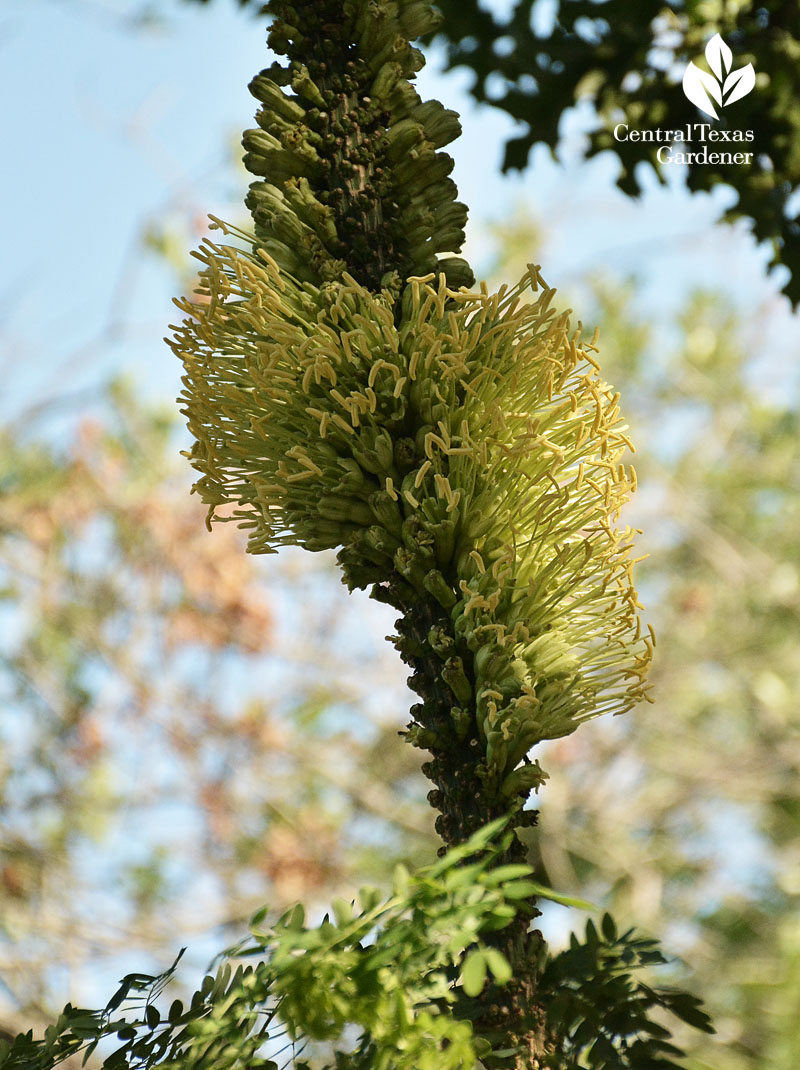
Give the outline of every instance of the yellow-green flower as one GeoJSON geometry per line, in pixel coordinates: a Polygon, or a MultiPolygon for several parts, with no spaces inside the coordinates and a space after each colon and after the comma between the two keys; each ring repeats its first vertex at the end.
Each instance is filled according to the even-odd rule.
{"type": "Polygon", "coordinates": [[[507,795],[529,788],[542,776],[536,767],[517,768],[535,742],[568,734],[583,720],[605,712],[622,713],[642,697],[653,643],[640,632],[632,570],[632,531],[618,524],[619,510],[635,486],[635,473],[622,459],[632,447],[619,411],[619,395],[602,378],[590,345],[552,307],[552,294],[533,265],[518,286],[493,293],[449,289],[442,275],[408,279],[399,308],[391,292],[373,293],[348,276],[320,287],[290,278],[263,250],[245,251],[208,242],[198,255],[203,263],[201,300],[178,303],[188,315],[172,343],[185,365],[185,411],[196,440],[191,462],[202,475],[196,486],[211,511],[233,504],[233,517],[249,531],[249,549],[259,554],[290,542],[312,549],[336,548],[350,587],[394,582],[406,603],[433,599],[450,623],[428,638],[453,696],[453,723],[474,719],[484,750],[484,779],[507,795]]]}

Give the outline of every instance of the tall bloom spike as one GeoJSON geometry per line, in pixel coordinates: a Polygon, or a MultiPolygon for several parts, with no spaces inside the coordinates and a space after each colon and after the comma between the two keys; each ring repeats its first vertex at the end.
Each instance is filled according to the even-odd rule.
{"type": "MultiPolygon", "coordinates": [[[[458,117],[435,101],[421,102],[411,82],[424,61],[409,39],[432,30],[437,18],[427,0],[268,0],[271,49],[288,60],[258,74],[250,89],[264,105],[244,138],[246,167],[258,177],[248,196],[255,234],[215,224],[247,247],[209,242],[196,254],[202,263],[200,299],[177,302],[186,316],[171,344],[185,364],[183,403],[195,441],[191,457],[211,520],[231,518],[248,530],[250,552],[268,553],[289,542],[314,550],[336,548],[347,586],[364,588],[399,611],[395,644],[412,671],[408,683],[418,696],[405,737],[432,755],[421,767],[434,785],[427,798],[440,811],[435,826],[445,844],[465,843],[475,831],[501,816],[515,829],[537,822],[524,803],[546,776],[528,752],[541,740],[563,736],[600,712],[622,713],[644,695],[651,640],[641,637],[632,572],[631,531],[618,525],[619,510],[636,482],[623,457],[630,446],[615,392],[601,377],[592,349],[552,306],[553,294],[533,265],[517,287],[471,293],[472,272],[458,256],[467,214],[449,174],[453,161],[439,150],[459,133],[458,117]]],[[[499,938],[514,976],[472,1025],[493,1047],[518,1049],[515,1067],[537,1065],[545,1046],[544,1010],[535,996],[542,937],[527,927],[538,910],[531,900],[499,938]]],[[[503,854],[507,862],[522,861],[526,846],[514,836],[503,854]]]]}
{"type": "Polygon", "coordinates": [[[598,713],[623,713],[644,695],[652,642],[641,635],[632,572],[632,531],[617,524],[620,509],[632,490],[632,474],[621,458],[632,445],[619,412],[619,395],[602,378],[590,347],[552,307],[553,292],[533,265],[518,286],[493,293],[450,289],[443,274],[409,278],[397,314],[392,291],[373,292],[345,272],[341,283],[299,282],[257,246],[253,252],[207,242],[200,253],[202,301],[177,303],[187,316],[171,344],[186,366],[183,400],[195,442],[191,461],[201,475],[196,487],[211,511],[233,504],[233,518],[249,531],[250,552],[270,552],[289,542],[314,550],[336,548],[349,587],[375,586],[376,593],[412,616],[419,602],[438,605],[438,617],[406,636],[406,645],[439,660],[439,686],[450,696],[446,718],[424,685],[409,736],[436,754],[463,745],[489,800],[522,800],[544,775],[526,756],[540,740],[561,737],[598,713]]]}
{"type": "MultiPolygon", "coordinates": [[[[264,105],[245,137],[245,165],[258,177],[248,196],[255,234],[215,224],[247,247],[207,241],[197,255],[202,264],[200,299],[177,302],[186,316],[171,344],[185,364],[183,403],[195,441],[191,457],[210,519],[233,519],[248,530],[250,552],[268,553],[289,542],[314,550],[335,548],[348,587],[365,588],[400,611],[394,643],[413,672],[408,682],[420,699],[412,708],[405,739],[432,754],[421,768],[434,784],[427,798],[440,812],[434,826],[446,844],[462,843],[496,817],[509,818],[512,829],[535,824],[537,814],[523,805],[546,775],[528,753],[538,741],[566,735],[591,716],[623,712],[644,695],[651,645],[639,630],[630,529],[618,526],[619,510],[636,482],[623,457],[630,444],[614,390],[602,379],[590,345],[583,345],[534,266],[516,287],[470,292],[472,272],[458,256],[467,212],[449,175],[453,160],[438,150],[459,133],[458,117],[434,100],[422,104],[411,83],[423,60],[409,40],[434,28],[436,17],[427,0],[268,0],[271,49],[288,60],[257,75],[250,89],[264,105]]],[[[513,968],[513,979],[473,1023],[474,1031],[499,1049],[518,1048],[515,1066],[537,1065],[545,1046],[543,1009],[535,997],[542,938],[527,928],[538,909],[530,901],[498,939],[513,968]]],[[[526,846],[514,836],[503,858],[521,862],[526,846]]]]}

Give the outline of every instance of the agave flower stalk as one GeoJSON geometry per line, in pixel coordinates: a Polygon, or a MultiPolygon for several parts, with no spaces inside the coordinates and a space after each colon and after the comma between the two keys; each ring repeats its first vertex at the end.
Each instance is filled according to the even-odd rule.
{"type": "MultiPolygon", "coordinates": [[[[178,302],[188,316],[172,344],[185,362],[185,407],[196,443],[191,459],[202,474],[196,486],[215,519],[218,507],[234,505],[231,517],[248,529],[251,553],[273,552],[286,543],[317,550],[337,548],[347,586],[369,588],[404,614],[399,645],[413,664],[433,662],[447,693],[447,711],[434,702],[415,708],[410,738],[447,764],[453,749],[469,748],[468,767],[480,783],[479,814],[527,795],[542,776],[537,766],[523,764],[535,743],[571,733],[582,721],[606,712],[623,713],[642,697],[653,642],[639,631],[630,528],[615,526],[619,510],[634,486],[635,472],[620,460],[631,445],[619,413],[618,394],[602,380],[592,350],[552,307],[552,295],[534,266],[518,286],[495,294],[450,289],[442,274],[409,279],[396,323],[391,291],[373,292],[345,272],[339,285],[298,283],[257,246],[251,251],[207,242],[200,253],[203,300],[178,302]],[[424,605],[427,629],[413,622],[424,605]]],[[[453,812],[441,827],[446,842],[461,841],[473,828],[465,816],[453,812]]]]}
{"type": "MultiPolygon", "coordinates": [[[[584,342],[534,264],[513,288],[474,290],[469,266],[459,257],[466,212],[447,173],[453,161],[437,150],[459,132],[457,118],[436,102],[421,102],[410,82],[422,59],[407,41],[435,24],[427,3],[362,0],[273,3],[270,44],[289,61],[259,74],[250,87],[262,103],[258,130],[245,134],[246,165],[259,176],[248,197],[255,228],[253,234],[213,221],[227,241],[203,243],[198,298],[177,302],[186,316],[170,343],[186,365],[182,401],[195,442],[191,457],[210,519],[232,519],[248,530],[250,552],[268,554],[289,543],[316,550],[336,549],[346,585],[366,589],[398,610],[396,645],[413,672],[409,682],[418,695],[405,738],[431,754],[423,766],[444,844],[460,843],[493,818],[510,814],[514,828],[536,822],[525,802],[547,776],[529,754],[538,742],[567,735],[589,717],[626,711],[644,696],[653,636],[641,632],[633,573],[633,532],[619,523],[619,510],[635,487],[635,472],[623,459],[632,447],[614,389],[601,378],[594,341],[584,342]]],[[[541,1038],[534,994],[537,945],[525,919],[503,937],[517,975],[504,996],[485,1013],[478,1027],[528,1046],[531,1064],[541,1038]]],[[[518,839],[509,859],[525,855],[518,839]]]]}

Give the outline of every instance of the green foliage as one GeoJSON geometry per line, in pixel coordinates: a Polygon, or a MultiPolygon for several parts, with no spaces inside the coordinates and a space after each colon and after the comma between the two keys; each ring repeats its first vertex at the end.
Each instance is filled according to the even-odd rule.
{"type": "Polygon", "coordinates": [[[178,1000],[160,1010],[157,1002],[178,961],[159,977],[131,973],[101,1012],[68,1007],[40,1041],[28,1033],[0,1046],[0,1064],[7,1070],[46,1070],[77,1051],[93,1052],[102,1039],[123,1041],[104,1060],[106,1070],[119,1066],[222,1069],[278,1067],[261,1053],[267,1042],[283,1035],[283,1027],[271,1025],[279,1017],[293,1040],[341,1042],[343,1032],[354,1025],[362,1031],[361,1052],[369,1051],[372,1070],[471,1070],[476,1060],[470,1024],[454,1019],[447,1011],[457,999],[459,966],[468,948],[476,948],[464,961],[463,987],[474,993],[475,954],[483,954],[497,983],[508,980],[511,971],[503,955],[483,945],[485,935],[509,925],[527,888],[519,867],[489,868],[506,839],[488,849],[502,822],[490,826],[430,867],[413,876],[401,868],[396,872],[394,894],[386,901],[371,887],[361,890],[358,907],[340,900],[319,926],[306,926],[302,907],[292,908],[273,927],[263,928],[265,910],[254,918],[253,938],[230,953],[235,958],[259,957],[257,965],[224,965],[207,977],[187,1008],[178,1000]]]}
{"type": "Polygon", "coordinates": [[[34,1040],[31,1032],[17,1036],[11,1044],[0,1040],[0,1065],[6,1070],[47,1070],[80,1053],[88,1061],[101,1043],[114,1048],[103,1060],[103,1069],[162,1067],[168,1070],[278,1070],[278,1064],[259,1055],[258,1050],[269,1038],[274,1011],[257,1005],[257,980],[254,968],[239,966],[234,972],[229,964],[222,965],[215,975],[208,975],[186,1008],[179,999],[163,1010],[156,1004],[182,955],[162,975],[130,974],[121,980],[119,988],[103,1010],[89,1010],[66,1005],[58,1020],[47,1029],[42,1040],[34,1040]]]}
{"type": "Polygon", "coordinates": [[[632,929],[620,935],[611,914],[603,915],[600,933],[590,919],[583,943],[573,934],[567,949],[549,959],[541,976],[541,991],[544,998],[551,1035],[556,1038],[556,1055],[549,1057],[548,1066],[555,1070],[624,1070],[653,1070],[679,1067],[674,1058],[683,1054],[680,1048],[670,1042],[671,1032],[650,1013],[657,1007],[699,1030],[713,1032],[709,1017],[700,1007],[700,1001],[684,991],[650,985],[634,976],[635,971],[667,962],[655,941],[635,936],[632,929]]]}
{"type": "MultiPolygon", "coordinates": [[[[162,975],[128,974],[102,1011],[68,1006],[40,1040],[30,1032],[0,1043],[2,1070],[50,1070],[72,1055],[104,1053],[103,1069],[160,1067],[171,1070],[278,1070],[278,1049],[291,1047],[295,1070],[310,1066],[302,1050],[330,1052],[337,1070],[470,1070],[492,1054],[488,1041],[474,1035],[469,1019],[477,1015],[482,1001],[513,978],[510,962],[491,942],[492,934],[508,927],[530,894],[548,892],[529,880],[529,866],[495,864],[510,841],[504,818],[487,826],[432,865],[412,875],[401,866],[396,870],[392,896],[383,900],[374,888],[362,888],[357,903],[338,900],[320,924],[308,926],[299,904],[269,926],[264,909],[253,918],[251,938],[226,953],[216,973],[208,975],[188,1003],[161,999],[182,955],[162,975]],[[351,1048],[353,1031],[360,1033],[356,1048],[351,1048]]],[[[653,1058],[679,1049],[664,1044],[669,1031],[650,1020],[649,1011],[658,1006],[699,1028],[708,1028],[708,1021],[691,996],[632,982],[629,971],[665,961],[653,942],[618,933],[606,914],[602,939],[589,922],[585,945],[573,938],[570,949],[547,962],[540,982],[548,996],[550,1048],[574,1059],[551,1067],[578,1067],[590,1031],[594,1042],[587,1066],[613,1068],[675,1065],[653,1058]],[[618,1061],[597,1061],[603,1037],[618,1061]]],[[[494,1052],[501,1063],[516,1052],[494,1052]]]]}
{"type": "Polygon", "coordinates": [[[722,130],[753,130],[755,154],[751,164],[685,165],[687,184],[691,191],[707,191],[720,182],[732,187],[739,197],[724,219],[748,218],[757,239],[772,244],[772,265],[784,264],[792,274],[784,289],[795,306],[800,300],[800,222],[789,201],[800,185],[800,48],[796,33],[797,4],[783,0],[746,0],[733,4],[717,0],[704,3],[610,0],[600,5],[590,0],[559,0],[551,25],[535,28],[538,0],[517,0],[509,19],[497,15],[475,0],[439,0],[445,19],[439,35],[446,41],[449,66],[466,66],[477,74],[471,91],[476,100],[497,106],[525,127],[507,143],[503,169],[524,167],[534,143],[544,143],[556,152],[562,115],[580,100],[589,100],[599,119],[588,140],[587,157],[602,152],[614,152],[622,166],[617,185],[632,197],[643,191],[636,165],[647,162],[664,182],[664,166],[656,160],[657,142],[613,139],[613,127],[620,121],[640,130],[685,128],[686,124],[709,121],[684,96],[680,78],[688,62],[700,59],[710,38],[718,32],[733,50],[737,68],[752,62],[758,77],[755,91],[738,101],[714,125],[722,130]]]}

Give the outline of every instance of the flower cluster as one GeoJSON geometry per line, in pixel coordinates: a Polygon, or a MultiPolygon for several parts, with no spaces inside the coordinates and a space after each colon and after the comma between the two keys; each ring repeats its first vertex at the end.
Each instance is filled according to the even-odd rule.
{"type": "MultiPolygon", "coordinates": [[[[301,283],[279,268],[263,248],[250,251],[208,242],[202,250],[201,300],[178,303],[187,315],[172,344],[185,365],[185,409],[195,441],[191,462],[202,475],[196,487],[211,510],[233,503],[233,518],[249,530],[249,549],[259,554],[290,542],[314,550],[336,548],[349,587],[390,584],[396,604],[403,611],[421,600],[437,604],[441,618],[427,636],[427,652],[439,658],[441,679],[450,690],[450,738],[478,740],[482,780],[497,797],[526,794],[543,776],[537,766],[521,765],[534,743],[570,733],[581,721],[605,712],[622,713],[643,696],[652,638],[640,633],[632,571],[632,531],[617,524],[619,510],[635,485],[635,472],[621,461],[630,444],[614,390],[601,379],[593,350],[552,306],[553,293],[534,266],[517,287],[493,293],[451,289],[442,274],[409,278],[397,313],[392,292],[375,293],[345,274],[341,283],[301,283]]],[[[423,733],[420,745],[436,747],[423,733]]]]}

